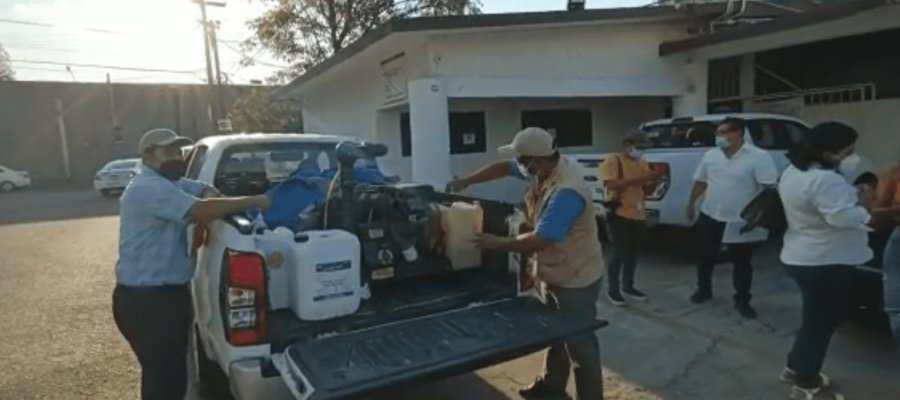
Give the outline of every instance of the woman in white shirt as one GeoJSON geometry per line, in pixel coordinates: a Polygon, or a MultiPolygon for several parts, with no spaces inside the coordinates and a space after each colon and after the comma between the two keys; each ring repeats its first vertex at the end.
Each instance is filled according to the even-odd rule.
{"type": "Polygon", "coordinates": [[[854,267],[870,260],[874,256],[868,245],[867,226],[872,218],[881,214],[870,215],[866,204],[861,204],[858,192],[840,173],[858,157],[853,154],[858,134],[852,127],[836,122],[829,122],[816,125],[788,155],[792,165],[787,168],[780,179],[779,189],[788,225],[780,258],[786,266],[787,274],[795,280],[802,292],[802,323],[786,361],[787,365],[781,376],[782,380],[793,384],[790,397],[797,400],[841,400],[845,398],[831,388],[829,379],[820,372],[831,337],[847,314],[854,267]]]}

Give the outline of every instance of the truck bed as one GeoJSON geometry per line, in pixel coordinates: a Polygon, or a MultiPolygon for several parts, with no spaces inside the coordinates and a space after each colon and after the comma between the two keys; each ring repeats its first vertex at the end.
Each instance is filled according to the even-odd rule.
{"type": "Polygon", "coordinates": [[[467,306],[472,303],[489,302],[516,296],[516,277],[500,270],[487,271],[480,269],[472,270],[401,282],[372,288],[372,297],[368,300],[364,300],[359,310],[354,314],[345,317],[322,321],[305,321],[298,319],[290,309],[272,311],[269,315],[272,352],[280,352],[289,344],[313,339],[320,335],[347,332],[467,306]]]}

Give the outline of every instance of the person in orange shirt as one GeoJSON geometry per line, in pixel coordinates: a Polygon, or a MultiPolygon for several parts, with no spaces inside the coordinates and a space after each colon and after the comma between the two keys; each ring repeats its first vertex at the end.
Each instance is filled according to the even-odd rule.
{"type": "MultiPolygon", "coordinates": [[[[882,269],[884,277],[883,290],[885,311],[891,323],[897,351],[900,353],[900,225],[896,225],[887,243],[883,254],[882,269]]],[[[886,186],[881,197],[876,204],[878,208],[900,208],[900,165],[897,165],[890,171],[886,186]]]]}
{"type": "Polygon", "coordinates": [[[612,304],[619,306],[625,305],[623,294],[634,300],[645,301],[647,296],[635,288],[634,280],[639,247],[646,234],[644,200],[644,187],[656,182],[657,174],[651,170],[647,162],[641,159],[648,141],[646,134],[640,131],[635,131],[623,138],[621,151],[605,159],[600,166],[600,177],[603,181],[606,189],[608,210],[606,217],[613,249],[613,256],[609,264],[607,297],[612,304]]]}

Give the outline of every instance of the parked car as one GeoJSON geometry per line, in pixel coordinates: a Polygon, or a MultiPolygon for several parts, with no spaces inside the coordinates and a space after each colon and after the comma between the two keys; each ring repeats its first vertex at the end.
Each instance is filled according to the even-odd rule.
{"type": "MultiPolygon", "coordinates": [[[[646,132],[651,140],[650,146],[643,157],[662,177],[654,190],[645,196],[649,225],[692,227],[696,221],[688,219],[685,212],[693,185],[693,175],[704,154],[715,145],[715,132],[718,124],[728,116],[746,120],[745,139],[748,143],[768,151],[772,157],[779,171],[783,171],[789,164],[785,153],[811,126],[799,119],[783,115],[755,113],[737,113],[732,114],[715,114],[654,120],[641,125],[640,129],[646,132]]],[[[572,154],[568,156],[581,165],[585,180],[591,189],[599,215],[604,212],[601,204],[605,196],[603,184],[599,177],[599,163],[610,154],[572,154]]],[[[864,156],[859,166],[847,176],[848,181],[855,182],[876,177],[872,163],[864,156]]]]}
{"type": "Polygon", "coordinates": [[[121,193],[135,175],[139,172],[141,163],[140,159],[135,158],[133,159],[120,159],[111,161],[102,167],[95,175],[93,183],[95,190],[104,196],[110,196],[121,193]]]}
{"type": "Polygon", "coordinates": [[[17,189],[31,187],[32,182],[28,172],[24,171],[16,170],[0,165],[0,192],[9,192],[17,189]]]}
{"type": "MultiPolygon", "coordinates": [[[[195,319],[193,347],[200,385],[218,394],[217,387],[240,399],[278,399],[325,400],[363,396],[460,374],[538,351],[565,337],[601,328],[606,321],[575,321],[540,302],[533,281],[518,254],[475,253],[483,257],[469,267],[455,269],[449,255],[434,251],[436,241],[445,236],[423,228],[442,224],[434,211],[462,201],[461,210],[468,210],[478,200],[484,214],[476,214],[485,232],[514,236],[525,217],[510,204],[438,193],[429,185],[354,182],[366,176],[382,177],[374,151],[379,145],[365,144],[353,138],[310,134],[240,134],[207,137],[197,142],[190,155],[187,177],[208,183],[227,196],[261,194],[289,177],[295,182],[284,193],[322,193],[313,212],[300,225],[289,223],[271,231],[250,214],[238,214],[201,226],[188,227],[189,248],[196,261],[196,274],[191,283],[195,319]],[[350,151],[336,151],[336,144],[351,142],[350,151]],[[334,193],[328,189],[332,179],[339,180],[334,193]]],[[[279,204],[277,196],[272,208],[293,207],[307,197],[294,197],[279,204]]],[[[287,213],[288,220],[297,217],[296,211],[287,213]]]]}

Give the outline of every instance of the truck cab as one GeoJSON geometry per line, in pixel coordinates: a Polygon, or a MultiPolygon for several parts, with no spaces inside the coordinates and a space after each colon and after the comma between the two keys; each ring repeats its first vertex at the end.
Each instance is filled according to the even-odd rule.
{"type": "Polygon", "coordinates": [[[501,235],[516,235],[523,215],[509,204],[440,193],[427,185],[399,183],[389,177],[377,182],[358,182],[364,172],[378,172],[379,146],[354,137],[310,134],[240,134],[203,138],[192,147],[186,176],[213,185],[226,197],[273,193],[273,208],[293,206],[298,197],[280,198],[285,193],[325,193],[302,213],[303,223],[285,222],[274,229],[260,214],[243,213],[189,229],[189,248],[196,261],[196,273],[191,283],[194,306],[194,357],[201,386],[217,388],[238,399],[279,399],[324,400],[368,395],[449,377],[529,354],[569,336],[602,328],[605,320],[575,321],[544,305],[521,255],[484,252],[476,255],[478,262],[460,266],[449,253],[447,209],[481,210],[476,222],[483,231],[501,235]]]}

